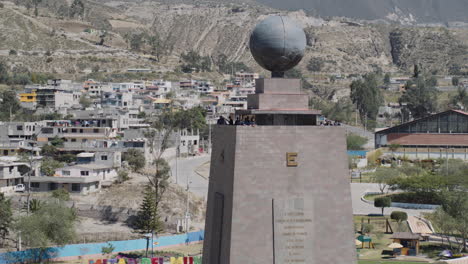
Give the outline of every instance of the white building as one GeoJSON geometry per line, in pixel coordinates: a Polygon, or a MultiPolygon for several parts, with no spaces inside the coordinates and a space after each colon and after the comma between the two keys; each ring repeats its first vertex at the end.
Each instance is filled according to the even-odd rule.
{"type": "Polygon", "coordinates": [[[45,176],[31,177],[31,186],[33,191],[51,191],[62,188],[70,192],[87,194],[88,193],[100,190],[103,184],[106,185],[110,185],[113,181],[117,179],[117,170],[111,165],[95,163],[88,164],[76,165],[63,167],[56,170],[54,176],[45,176]]]}

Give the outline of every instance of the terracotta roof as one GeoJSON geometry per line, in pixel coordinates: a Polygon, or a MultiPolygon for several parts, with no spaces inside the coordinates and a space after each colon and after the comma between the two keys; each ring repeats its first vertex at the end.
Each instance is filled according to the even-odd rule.
{"type": "Polygon", "coordinates": [[[419,234],[414,234],[410,232],[395,232],[392,236],[391,238],[394,239],[414,240],[419,239],[421,238],[419,234]]]}

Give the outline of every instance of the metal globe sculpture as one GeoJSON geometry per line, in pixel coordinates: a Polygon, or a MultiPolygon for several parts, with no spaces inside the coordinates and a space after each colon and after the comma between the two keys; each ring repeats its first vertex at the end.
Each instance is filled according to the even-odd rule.
{"type": "Polygon", "coordinates": [[[267,70],[272,71],[272,77],[283,77],[285,71],[289,70],[296,66],[301,60],[303,58],[306,45],[306,36],[302,28],[300,27],[287,17],[281,16],[270,16],[258,24],[253,31],[251,35],[249,44],[251,53],[258,64],[267,70]]]}

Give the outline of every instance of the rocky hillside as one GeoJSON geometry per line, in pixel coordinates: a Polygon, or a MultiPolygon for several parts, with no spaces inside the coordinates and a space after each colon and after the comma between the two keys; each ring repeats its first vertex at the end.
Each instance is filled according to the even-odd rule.
{"type": "Polygon", "coordinates": [[[424,69],[437,70],[441,73],[447,72],[447,67],[454,64],[468,68],[468,28],[404,27],[400,28],[394,25],[367,24],[347,19],[326,20],[311,16],[302,11],[286,12],[255,5],[244,4],[197,2],[193,4],[171,4],[149,1],[130,2],[120,1],[91,2],[83,0],[86,7],[82,17],[67,17],[67,2],[63,0],[54,0],[54,8],[44,2],[39,7],[39,16],[34,16],[32,11],[7,1],[0,10],[0,59],[6,60],[12,65],[22,64],[34,71],[45,71],[61,73],[80,74],[99,66],[100,70],[116,72],[133,67],[152,68],[162,72],[175,70],[181,64],[180,55],[192,50],[204,56],[209,56],[214,64],[221,55],[226,55],[229,61],[243,62],[255,70],[261,71],[252,58],[248,49],[249,34],[256,24],[268,15],[280,13],[290,16],[304,27],[307,35],[308,45],[305,57],[298,68],[307,76],[317,71],[328,73],[363,73],[376,70],[391,71],[410,71],[414,63],[421,64],[424,69]],[[160,40],[159,51],[162,55],[157,62],[150,54],[150,44],[143,38],[140,49],[132,49],[132,37],[139,34],[156,37],[160,40]],[[312,61],[319,61],[319,69],[306,66],[312,61]],[[104,45],[97,45],[102,35],[106,35],[104,45]],[[18,55],[9,55],[11,50],[17,51],[18,55]]]}
{"type": "Polygon", "coordinates": [[[287,1],[279,0],[255,0],[258,2],[274,8],[293,10],[303,9],[315,15],[334,17],[345,17],[369,20],[380,20],[398,22],[404,24],[431,23],[436,23],[445,24],[451,22],[463,22],[468,23],[468,15],[465,10],[468,10],[468,2],[465,0],[367,0],[329,0],[325,1],[319,0],[291,0],[287,1]]]}

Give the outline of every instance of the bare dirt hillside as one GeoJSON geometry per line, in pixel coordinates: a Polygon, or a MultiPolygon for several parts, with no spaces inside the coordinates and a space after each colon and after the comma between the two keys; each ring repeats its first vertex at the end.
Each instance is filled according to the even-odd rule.
{"type": "Polygon", "coordinates": [[[64,5],[61,10],[43,2],[39,6],[37,17],[22,5],[16,5],[12,2],[5,2],[0,11],[0,59],[5,60],[11,65],[22,64],[34,71],[76,74],[84,74],[97,66],[108,72],[120,72],[133,67],[151,68],[162,72],[176,70],[181,63],[180,55],[192,50],[201,55],[210,57],[215,65],[220,55],[226,55],[229,61],[243,62],[254,70],[261,71],[250,55],[248,44],[250,32],[257,23],[268,15],[280,13],[291,17],[304,27],[307,34],[308,46],[305,58],[298,67],[306,76],[314,74],[308,65],[311,60],[320,60],[321,66],[318,71],[328,73],[364,73],[377,70],[388,71],[411,71],[413,63],[421,64],[423,68],[443,74],[452,65],[468,68],[467,28],[413,27],[364,23],[347,19],[322,19],[311,16],[302,11],[280,11],[257,5],[227,3],[223,2],[194,2],[190,4],[147,1],[84,1],[86,7],[83,17],[66,17],[66,0],[54,0],[55,6],[64,5]],[[158,58],[150,54],[151,48],[147,36],[154,36],[159,40],[157,50],[158,58]],[[143,36],[137,49],[133,47],[134,36],[143,36]],[[10,50],[17,50],[18,56],[9,56],[10,50]],[[103,39],[103,45],[96,45],[103,39]]]}

